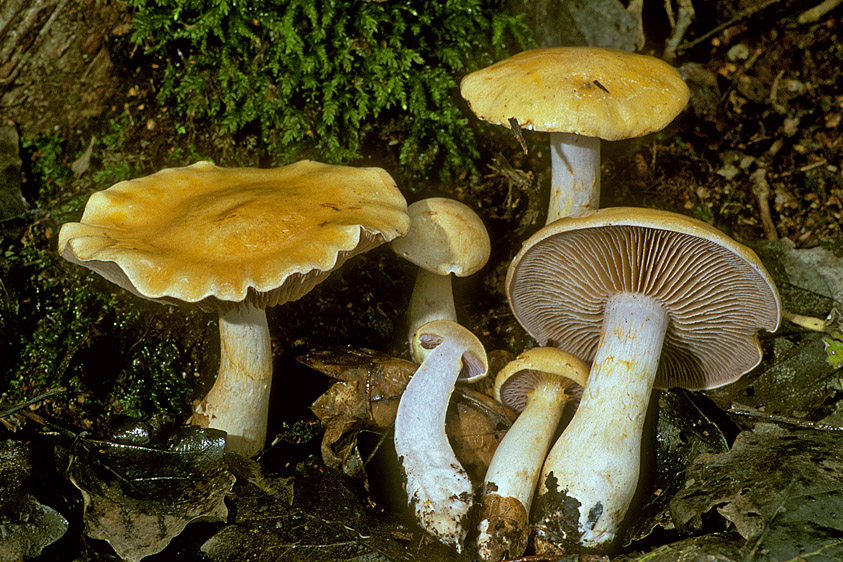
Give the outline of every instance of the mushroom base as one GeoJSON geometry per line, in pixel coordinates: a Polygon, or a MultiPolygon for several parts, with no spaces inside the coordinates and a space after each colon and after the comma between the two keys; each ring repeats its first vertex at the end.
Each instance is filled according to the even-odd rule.
{"type": "Polygon", "coordinates": [[[581,503],[567,494],[565,490],[559,490],[556,478],[550,474],[542,485],[544,493],[540,493],[535,500],[536,513],[543,515],[534,525],[535,535],[535,547],[537,554],[544,555],[566,554],[572,551],[582,551],[583,539],[583,532],[580,528],[579,521],[581,503]]]}
{"type": "Polygon", "coordinates": [[[484,495],[480,508],[480,523],[478,527],[477,550],[481,559],[489,562],[519,557],[526,551],[530,530],[527,510],[520,500],[512,497],[503,497],[497,494],[492,493],[484,495]]]}

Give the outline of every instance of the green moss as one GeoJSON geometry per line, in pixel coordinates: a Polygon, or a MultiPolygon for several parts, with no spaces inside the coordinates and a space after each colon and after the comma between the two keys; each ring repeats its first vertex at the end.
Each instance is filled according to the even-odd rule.
{"type": "Polygon", "coordinates": [[[278,433],[277,438],[282,441],[293,444],[306,444],[322,434],[324,427],[318,422],[314,420],[301,420],[291,424],[287,422],[282,422],[280,431],[278,433]]]}
{"type": "MultiPolygon", "coordinates": [[[[25,185],[30,204],[23,236],[0,235],[0,362],[3,366],[0,389],[4,401],[15,402],[56,386],[68,386],[67,401],[84,396],[92,406],[92,415],[109,415],[117,411],[137,416],[161,410],[182,414],[188,409],[196,380],[193,374],[217,358],[204,347],[218,337],[211,316],[141,300],[81,267],[66,262],[56,252],[56,238],[62,223],[79,220],[90,192],[80,189],[68,162],[79,155],[68,155],[63,141],[55,136],[22,138],[22,158],[27,164],[25,185]]],[[[104,137],[99,141],[111,146],[121,141],[104,137]]],[[[114,180],[120,173],[112,170],[114,180]]]]}
{"type": "Polygon", "coordinates": [[[217,0],[130,0],[135,11],[133,40],[157,56],[164,73],[158,85],[160,98],[176,121],[176,129],[202,128],[207,136],[220,133],[260,139],[259,145],[277,165],[307,157],[335,164],[368,156],[395,158],[407,174],[427,177],[435,170],[445,177],[474,166],[478,153],[458,91],[458,81],[464,74],[519,49],[529,42],[525,25],[504,13],[498,2],[475,0],[412,2],[261,1],[234,3],[217,0]]]}

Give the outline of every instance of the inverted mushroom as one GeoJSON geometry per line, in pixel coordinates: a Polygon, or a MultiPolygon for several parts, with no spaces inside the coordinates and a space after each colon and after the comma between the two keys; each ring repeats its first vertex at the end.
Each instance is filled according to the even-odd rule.
{"type": "Polygon", "coordinates": [[[489,259],[491,248],[489,236],[481,219],[470,207],[453,199],[434,197],[412,203],[407,210],[410,220],[410,227],[407,235],[392,241],[391,246],[396,253],[419,267],[408,310],[409,338],[412,347],[412,336],[421,325],[436,320],[457,321],[451,275],[466,277],[479,271],[489,259]]]}
{"type": "Polygon", "coordinates": [[[299,299],[350,258],[406,233],[409,224],[405,201],[388,172],[378,168],[355,168],[304,161],[277,169],[224,168],[202,161],[187,167],[162,170],[142,178],[121,182],[90,197],[80,222],[62,225],[57,248],[64,259],[89,268],[137,296],[159,302],[190,304],[219,314],[221,364],[215,384],[193,413],[192,423],[228,432],[227,449],[249,456],[258,453],[265,443],[272,360],[265,307],[299,299]]]}
{"type": "Polygon", "coordinates": [[[538,347],[525,351],[499,371],[495,381],[495,395],[500,402],[521,413],[497,447],[485,477],[476,544],[480,558],[487,562],[518,557],[526,550],[529,533],[529,516],[533,496],[542,466],[567,404],[572,399],[578,399],[588,375],[588,365],[570,354],[554,347],[538,347]]]}
{"type": "Polygon", "coordinates": [[[460,551],[468,529],[466,523],[473,500],[473,486],[466,472],[455,455],[445,432],[445,420],[451,394],[458,379],[473,381],[486,376],[489,367],[485,350],[475,335],[457,323],[445,320],[438,320],[422,325],[413,336],[414,357],[420,365],[408,384],[400,400],[395,422],[394,445],[402,468],[409,505],[421,527],[440,541],[460,551]]]}
{"type": "Polygon", "coordinates": [[[672,213],[645,209],[609,208],[578,218],[566,218],[544,227],[527,241],[508,269],[507,290],[512,309],[520,324],[542,345],[553,345],[593,363],[577,413],[550,452],[542,470],[536,502],[537,549],[544,551],[559,545],[603,549],[612,543],[631,501],[639,478],[642,428],[652,388],[708,389],[731,383],[759,363],[762,356],[756,331],[777,329],[780,318],[780,304],[776,287],[755,253],[705,223],[672,213]]]}
{"type": "Polygon", "coordinates": [[[676,117],[690,99],[689,90],[676,69],[658,58],[618,50],[592,47],[555,47],[525,51],[465,76],[461,82],[461,93],[477,117],[495,124],[550,133],[552,180],[547,223],[566,216],[577,216],[598,208],[600,195],[600,139],[613,141],[641,136],[662,129],[676,117]]]}

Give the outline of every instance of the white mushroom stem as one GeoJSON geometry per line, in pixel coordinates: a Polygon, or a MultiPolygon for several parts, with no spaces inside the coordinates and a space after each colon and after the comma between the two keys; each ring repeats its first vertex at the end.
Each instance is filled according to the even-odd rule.
{"type": "Polygon", "coordinates": [[[508,431],[496,450],[485,477],[485,482],[494,484],[495,493],[502,496],[518,498],[529,514],[533,495],[541,467],[554,434],[564,411],[564,405],[570,397],[565,390],[571,386],[558,377],[545,377],[528,398],[527,405],[508,431]]]}
{"type": "Polygon", "coordinates": [[[462,367],[463,345],[445,338],[438,346],[431,350],[410,381],[403,394],[396,415],[394,440],[396,452],[403,469],[408,501],[417,520],[424,529],[442,542],[455,547],[460,552],[467,530],[465,521],[473,500],[473,489],[469,477],[454,454],[445,432],[445,418],[451,394],[462,367]]]}
{"type": "Polygon", "coordinates": [[[197,425],[219,429],[227,432],[226,450],[250,457],[258,453],[263,447],[266,439],[269,397],[272,375],[272,357],[269,331],[265,310],[245,302],[219,315],[220,346],[220,368],[215,383],[201,403],[197,405],[190,422],[197,425]]]}
{"type": "Polygon", "coordinates": [[[571,133],[557,133],[550,133],[552,177],[551,192],[546,223],[548,224],[560,218],[571,216],[578,216],[598,209],[600,196],[600,139],[571,133]]]}
{"type": "Polygon", "coordinates": [[[436,320],[447,320],[453,322],[457,322],[457,314],[454,301],[451,274],[442,275],[431,272],[423,268],[419,268],[408,308],[409,340],[412,347],[412,337],[420,326],[436,320]]]}
{"type": "Polygon", "coordinates": [[[607,547],[615,538],[619,524],[625,515],[637,486],[640,468],[640,449],[643,426],[669,318],[665,309],[655,299],[638,294],[621,293],[612,297],[605,307],[600,339],[584,393],[575,415],[547,457],[540,482],[537,539],[538,544],[557,544],[563,541],[591,548],[607,547]],[[572,521],[569,499],[578,502],[572,521]]]}
{"type": "Polygon", "coordinates": [[[534,493],[541,468],[570,394],[566,392],[572,383],[558,376],[541,376],[542,380],[527,398],[527,405],[508,431],[496,450],[485,477],[483,515],[478,526],[478,536],[476,541],[478,553],[483,560],[498,560],[504,557],[519,556],[523,554],[528,532],[528,518],[534,493]],[[486,502],[487,497],[498,496],[493,502],[486,502]],[[495,521],[502,517],[514,519],[511,521],[495,521]],[[517,504],[505,497],[517,500],[517,504]]]}

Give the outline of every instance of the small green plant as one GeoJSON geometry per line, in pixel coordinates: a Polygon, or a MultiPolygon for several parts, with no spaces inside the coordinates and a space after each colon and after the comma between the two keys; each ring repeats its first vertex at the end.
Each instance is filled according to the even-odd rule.
{"type": "Polygon", "coordinates": [[[321,424],[314,420],[302,420],[292,423],[282,422],[281,429],[277,437],[281,441],[294,444],[302,444],[307,443],[320,435],[324,430],[321,424]]]}
{"type": "Polygon", "coordinates": [[[822,337],[827,355],[826,361],[835,368],[839,368],[843,367],[843,340],[830,337],[822,337]]]}
{"type": "Polygon", "coordinates": [[[234,3],[221,0],[129,0],[135,11],[133,40],[160,57],[163,75],[159,85],[160,100],[182,127],[191,122],[212,137],[220,131],[241,139],[257,136],[264,151],[277,165],[306,157],[337,164],[365,157],[394,157],[409,175],[428,177],[435,169],[443,177],[474,166],[478,151],[459,98],[458,81],[467,72],[511,53],[529,43],[526,25],[503,11],[499,2],[486,0],[371,2],[268,0],[234,3]]]}
{"type": "Polygon", "coordinates": [[[693,213],[694,217],[704,222],[710,223],[713,217],[713,213],[712,209],[708,204],[704,203],[699,203],[693,207],[693,213]]]}

